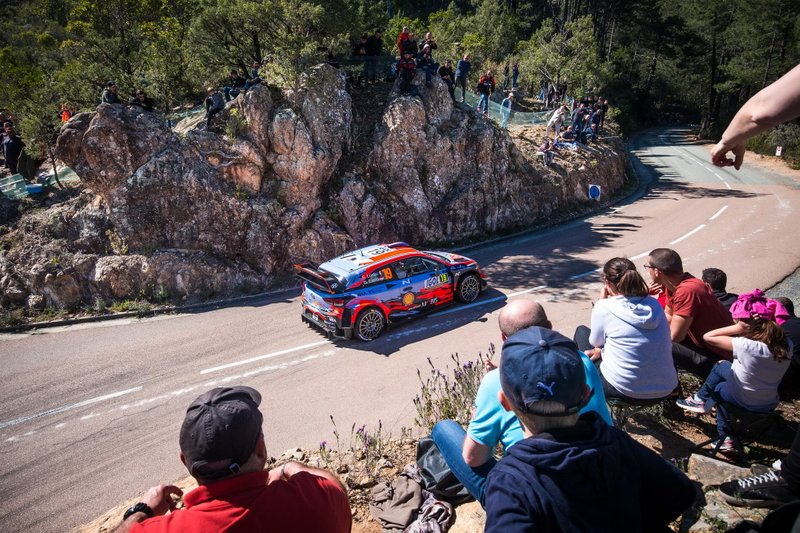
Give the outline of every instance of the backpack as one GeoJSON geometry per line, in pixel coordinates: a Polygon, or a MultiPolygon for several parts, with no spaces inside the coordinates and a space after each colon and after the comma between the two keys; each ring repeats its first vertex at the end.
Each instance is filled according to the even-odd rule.
{"type": "Polygon", "coordinates": [[[455,506],[473,499],[469,492],[450,469],[431,437],[424,437],[419,440],[417,446],[417,464],[420,470],[423,488],[434,494],[437,499],[445,501],[455,506]]]}

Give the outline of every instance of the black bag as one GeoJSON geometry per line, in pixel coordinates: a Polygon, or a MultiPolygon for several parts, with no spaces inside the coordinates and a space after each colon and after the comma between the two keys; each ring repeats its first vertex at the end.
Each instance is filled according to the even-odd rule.
{"type": "Polygon", "coordinates": [[[445,501],[455,506],[472,500],[473,498],[464,486],[452,472],[431,437],[425,437],[418,440],[416,460],[422,479],[422,487],[435,495],[437,499],[445,501]]]}

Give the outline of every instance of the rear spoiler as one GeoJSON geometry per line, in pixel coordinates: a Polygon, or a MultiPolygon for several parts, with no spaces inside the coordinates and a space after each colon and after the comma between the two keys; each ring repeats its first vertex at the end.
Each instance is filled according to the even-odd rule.
{"type": "Polygon", "coordinates": [[[342,292],[344,288],[339,281],[331,274],[319,269],[311,263],[302,263],[300,264],[294,264],[295,274],[301,279],[320,289],[324,290],[330,293],[342,292]]]}

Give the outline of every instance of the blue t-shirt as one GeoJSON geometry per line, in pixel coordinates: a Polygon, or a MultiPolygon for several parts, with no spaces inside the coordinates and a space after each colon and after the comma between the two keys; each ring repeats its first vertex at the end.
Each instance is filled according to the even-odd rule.
{"type": "MultiPolygon", "coordinates": [[[[510,447],[524,438],[522,430],[516,415],[511,411],[506,411],[498,399],[498,393],[501,389],[500,375],[496,368],[486,374],[480,384],[475,401],[475,414],[468,427],[467,432],[468,436],[478,443],[491,448],[502,442],[505,455],[510,447]]],[[[590,411],[596,412],[609,426],[613,425],[606,403],[600,376],[592,362],[585,354],[581,353],[581,358],[584,364],[587,385],[595,392],[590,401],[579,413],[583,414],[590,411]]]]}

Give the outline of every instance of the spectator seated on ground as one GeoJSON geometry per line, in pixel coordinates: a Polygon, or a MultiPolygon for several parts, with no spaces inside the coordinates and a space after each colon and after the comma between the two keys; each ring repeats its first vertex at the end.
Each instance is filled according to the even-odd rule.
{"type": "Polygon", "coordinates": [[[183,494],[179,488],[171,485],[160,485],[149,490],[142,501],[128,510],[118,531],[157,531],[161,532],[208,531],[248,532],[253,531],[304,531],[346,533],[351,530],[351,512],[345,490],[333,473],[292,461],[268,471],[264,469],[268,457],[262,427],[263,417],[258,408],[262,398],[257,391],[249,387],[238,386],[213,389],[201,395],[190,404],[180,430],[180,459],[200,486],[184,496],[184,509],[176,510],[174,497],[183,494]]]}
{"type": "Polygon", "coordinates": [[[488,475],[485,491],[486,532],[533,531],[668,531],[667,526],[694,503],[696,491],[690,480],[674,466],[620,430],[609,426],[592,413],[578,414],[590,399],[593,391],[586,385],[585,369],[575,345],[551,330],[533,327],[511,336],[504,342],[499,370],[502,389],[499,395],[503,407],[514,412],[521,424],[524,438],[513,446],[488,475]]]}
{"type": "Polygon", "coordinates": [[[432,75],[437,72],[439,66],[433,59],[431,55],[431,48],[429,45],[425,45],[422,50],[418,55],[417,60],[417,67],[425,73],[426,79],[426,87],[432,87],[432,75]]]}
{"type": "Polygon", "coordinates": [[[725,309],[729,311],[731,306],[737,299],[739,295],[726,292],[727,276],[725,272],[716,268],[707,268],[702,271],[701,279],[711,290],[712,294],[717,298],[725,309]]]}
{"type": "Polygon", "coordinates": [[[784,397],[795,398],[800,396],[800,318],[796,317],[793,303],[789,298],[781,297],[776,297],[775,300],[781,304],[785,308],[789,315],[781,325],[782,330],[793,346],[791,358],[790,366],[779,387],[779,393],[784,397]]]}
{"type": "MultiPolygon", "coordinates": [[[[432,437],[452,472],[478,501],[482,501],[487,476],[496,463],[493,454],[497,445],[502,442],[504,455],[523,437],[521,427],[514,413],[505,410],[499,403],[500,376],[494,365],[489,365],[490,369],[481,382],[475,401],[473,417],[466,431],[454,420],[442,420],[433,427],[432,437]]],[[[501,336],[503,340],[520,331],[535,325],[550,329],[551,325],[541,305],[528,299],[516,299],[509,302],[500,312],[499,321],[501,336]]],[[[608,424],[612,424],[602,391],[602,387],[596,369],[588,357],[582,355],[581,360],[585,368],[586,383],[598,392],[581,412],[594,412],[608,424]]],[[[554,332],[560,341],[577,349],[571,340],[554,332]]]]}
{"type": "Polygon", "coordinates": [[[136,91],[135,95],[130,97],[128,101],[128,105],[139,107],[145,111],[153,111],[153,101],[146,94],[142,88],[136,91]]]}
{"type": "Polygon", "coordinates": [[[413,83],[416,72],[416,63],[412,57],[412,53],[408,50],[398,62],[397,67],[397,71],[400,82],[400,91],[401,95],[410,94],[415,95],[417,94],[417,90],[413,83]]]}
{"type": "Polygon", "coordinates": [[[651,251],[644,268],[648,271],[652,281],[651,293],[662,291],[666,296],[666,313],[670,326],[670,332],[673,343],[673,358],[677,367],[692,373],[703,379],[709,374],[714,364],[721,359],[731,360],[731,354],[708,343],[703,336],[709,331],[731,325],[732,321],[730,315],[701,280],[684,271],[681,258],[673,249],[659,248],[651,251]]]}
{"type": "Polygon", "coordinates": [[[536,155],[542,158],[546,166],[550,166],[555,156],[554,151],[554,147],[548,137],[545,140],[538,148],[536,155]]]}
{"type": "MultiPolygon", "coordinates": [[[[707,332],[704,337],[707,343],[719,349],[733,354],[733,362],[721,361],[714,366],[701,389],[692,397],[676,401],[685,410],[702,413],[708,413],[717,398],[752,412],[771,412],[779,403],[778,387],[790,364],[791,346],[779,324],[790,317],[788,311],[777,301],[766,298],[763,292],[757,289],[741,296],[731,305],[730,313],[736,321],[734,325],[707,332]]],[[[718,431],[721,436],[725,433],[725,421],[719,408],[717,414],[718,431]]],[[[733,442],[724,442],[720,449],[725,451],[733,448],[733,442]]]]}
{"type": "Polygon", "coordinates": [[[243,76],[239,74],[237,69],[232,69],[230,72],[230,76],[229,85],[225,86],[223,89],[226,101],[230,101],[231,99],[236,97],[243,91],[247,81],[243,76]]]}
{"type": "Polygon", "coordinates": [[[664,311],[655,298],[648,295],[648,286],[631,261],[626,258],[612,258],[603,267],[603,285],[599,299],[593,306],[591,316],[591,329],[579,325],[574,336],[577,345],[595,361],[600,360],[600,374],[606,398],[618,398],[629,404],[668,397],[678,385],[678,379],[672,358],[672,346],[669,325],[664,311]]]}

